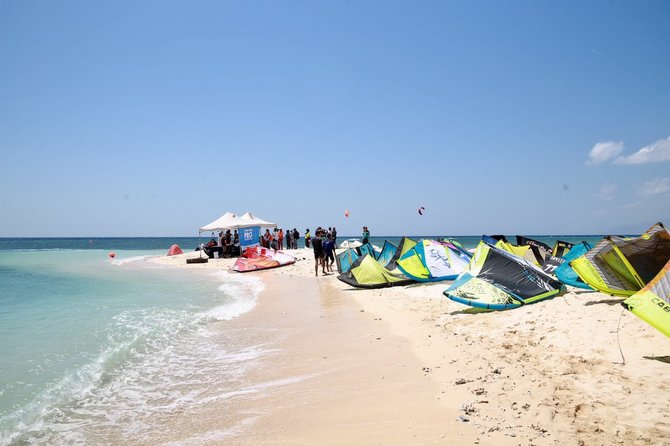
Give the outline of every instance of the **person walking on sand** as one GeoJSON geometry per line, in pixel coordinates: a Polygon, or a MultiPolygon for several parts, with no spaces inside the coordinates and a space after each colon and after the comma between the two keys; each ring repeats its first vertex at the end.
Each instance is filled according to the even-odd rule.
{"type": "Polygon", "coordinates": [[[369,231],[366,225],[363,227],[362,238],[362,243],[364,244],[369,243],[370,232],[369,231]]]}
{"type": "Polygon", "coordinates": [[[333,237],[331,232],[331,235],[323,242],[324,246],[324,264],[326,271],[332,273],[333,271],[332,267],[335,261],[334,255],[335,249],[335,245],[333,237]]]}
{"type": "Polygon", "coordinates": [[[310,233],[309,229],[307,228],[305,232],[305,247],[309,249],[310,247],[311,236],[310,233]]]}
{"type": "Polygon", "coordinates": [[[278,232],[278,249],[281,250],[283,249],[283,243],[284,235],[283,230],[281,227],[278,232]]]}
{"type": "Polygon", "coordinates": [[[320,264],[322,269],[322,274],[324,275],[327,273],[325,272],[324,259],[323,241],[320,236],[321,232],[317,230],[314,238],[312,241],[312,245],[314,254],[315,262],[315,276],[318,276],[318,270],[320,264]]]}

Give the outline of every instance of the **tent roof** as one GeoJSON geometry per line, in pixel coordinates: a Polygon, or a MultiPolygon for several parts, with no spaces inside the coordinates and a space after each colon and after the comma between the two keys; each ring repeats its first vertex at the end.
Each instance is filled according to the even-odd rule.
{"type": "Polygon", "coordinates": [[[226,229],[230,229],[237,228],[240,222],[240,217],[237,217],[234,213],[230,212],[226,212],[222,216],[210,223],[204,226],[199,229],[200,232],[215,231],[226,229]]]}
{"type": "Polygon", "coordinates": [[[276,224],[261,219],[254,216],[250,211],[241,216],[238,216],[231,212],[227,212],[214,221],[204,226],[199,229],[200,232],[217,231],[228,229],[236,229],[257,226],[268,228],[276,227],[276,224]]]}
{"type": "Polygon", "coordinates": [[[264,228],[273,228],[277,226],[275,223],[269,222],[254,216],[250,211],[238,218],[242,221],[242,226],[238,226],[241,227],[260,226],[264,228]]]}

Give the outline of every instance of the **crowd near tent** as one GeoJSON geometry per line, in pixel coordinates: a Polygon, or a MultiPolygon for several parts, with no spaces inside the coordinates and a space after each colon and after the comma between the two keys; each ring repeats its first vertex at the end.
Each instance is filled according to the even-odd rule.
{"type": "Polygon", "coordinates": [[[207,232],[216,232],[228,230],[238,230],[241,249],[252,246],[258,245],[259,241],[261,228],[275,228],[277,224],[266,221],[255,216],[250,211],[241,216],[238,216],[231,212],[226,212],[222,216],[210,223],[200,228],[198,233],[207,232]]]}

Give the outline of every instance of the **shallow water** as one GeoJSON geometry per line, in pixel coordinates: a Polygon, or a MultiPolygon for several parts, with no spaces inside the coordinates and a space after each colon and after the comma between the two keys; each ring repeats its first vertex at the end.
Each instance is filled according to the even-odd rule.
{"type": "Polygon", "coordinates": [[[107,426],[136,437],[153,428],[152,417],[157,413],[165,414],[208,401],[203,395],[213,382],[229,383],[231,392],[239,387],[238,378],[248,367],[258,367],[258,361],[270,351],[262,345],[230,343],[234,348],[222,349],[220,343],[207,342],[209,337],[221,335],[211,327],[214,322],[233,318],[252,309],[263,284],[257,278],[224,272],[198,273],[159,266],[143,262],[150,251],[121,251],[115,260],[109,259],[105,250],[0,250],[0,394],[0,444],[38,443],[42,444],[90,442],[91,437],[107,426]]]}

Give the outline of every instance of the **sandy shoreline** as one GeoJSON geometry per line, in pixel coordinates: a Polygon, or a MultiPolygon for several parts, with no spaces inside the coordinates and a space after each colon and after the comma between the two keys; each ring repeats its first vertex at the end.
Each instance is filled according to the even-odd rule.
{"type": "MultiPolygon", "coordinates": [[[[260,416],[248,433],[228,444],[670,444],[670,416],[667,412],[670,383],[670,343],[666,337],[631,314],[623,312],[618,300],[598,293],[571,292],[548,301],[505,312],[475,313],[441,295],[447,283],[423,284],[374,290],[354,290],[336,279],[336,275],[315,278],[311,253],[305,249],[294,251],[299,260],[295,265],[254,274],[267,283],[255,310],[231,322],[235,324],[271,324],[287,336],[280,342],[283,351],[274,358],[277,376],[310,375],[309,379],[283,387],[268,407],[281,407],[281,415],[260,416]]],[[[185,265],[184,256],[152,258],[152,262],[195,268],[229,269],[232,260],[216,260],[204,265],[185,265]]]]}

